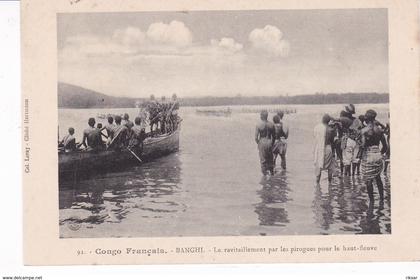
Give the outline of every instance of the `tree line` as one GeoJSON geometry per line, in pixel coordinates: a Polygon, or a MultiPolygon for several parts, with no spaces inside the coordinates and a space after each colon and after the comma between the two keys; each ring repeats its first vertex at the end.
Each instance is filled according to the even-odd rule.
{"type": "Polygon", "coordinates": [[[181,99],[181,105],[186,106],[217,106],[240,105],[264,105],[287,104],[332,104],[351,103],[355,104],[368,103],[389,103],[389,94],[385,93],[334,93],[322,94],[307,95],[285,96],[257,96],[245,97],[241,96],[229,97],[208,97],[186,98],[181,99]]]}
{"type": "MultiPolygon", "coordinates": [[[[373,93],[321,93],[302,95],[286,96],[282,95],[274,96],[243,96],[239,95],[231,97],[216,97],[212,96],[200,97],[191,97],[179,98],[180,106],[221,106],[244,105],[264,105],[287,104],[328,104],[351,103],[355,104],[366,103],[389,103],[389,94],[385,93],[373,93]]],[[[58,108],[131,108],[135,106],[136,102],[143,102],[147,100],[143,98],[116,97],[110,96],[80,87],[62,83],[58,83],[58,108]]]]}

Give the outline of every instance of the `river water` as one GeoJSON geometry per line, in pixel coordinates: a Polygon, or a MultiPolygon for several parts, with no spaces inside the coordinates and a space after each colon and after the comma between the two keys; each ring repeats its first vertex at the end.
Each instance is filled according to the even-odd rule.
{"type": "MultiPolygon", "coordinates": [[[[180,149],[177,153],[121,171],[99,175],[80,182],[72,188],[61,188],[59,192],[59,220],[61,237],[144,237],[167,236],[286,235],[351,234],[391,234],[390,187],[390,174],[382,175],[386,192],[384,204],[379,202],[375,185],[375,205],[369,206],[366,188],[361,180],[361,176],[336,178],[329,185],[324,173],[319,187],[315,185],[313,162],[313,129],[325,111],[337,117],[344,105],[292,105],[297,113],[284,116],[290,130],[287,155],[287,171],[282,171],[278,163],[276,176],[265,178],[261,175],[257,147],[254,141],[255,125],[259,118],[258,113],[245,113],[242,106],[232,106],[232,116],[222,117],[199,115],[195,113],[196,108],[181,108],[180,115],[183,119],[180,137],[180,149]]],[[[87,119],[101,113],[128,113],[134,118],[137,109],[59,109],[59,129],[61,138],[69,126],[76,128],[76,137],[79,142],[83,128],[87,125],[87,119]]],[[[387,123],[388,104],[369,105],[356,105],[356,112],[362,114],[370,107],[378,112],[377,120],[387,123]]],[[[246,106],[247,109],[273,108],[279,106],[246,106]]]]}

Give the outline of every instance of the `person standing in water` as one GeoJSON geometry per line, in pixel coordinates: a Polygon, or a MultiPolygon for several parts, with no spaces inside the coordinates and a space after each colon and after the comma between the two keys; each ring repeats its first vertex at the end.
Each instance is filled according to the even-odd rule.
{"type": "Polygon", "coordinates": [[[380,176],[384,166],[383,160],[379,145],[381,143],[383,149],[387,149],[387,146],[383,129],[379,126],[375,120],[377,113],[371,109],[366,112],[365,117],[366,127],[363,128],[361,132],[363,152],[361,164],[361,168],[363,179],[366,183],[368,195],[371,203],[374,203],[373,184],[374,179],[377,185],[378,190],[381,202],[384,198],[384,193],[383,184],[380,176]]]}
{"type": "Polygon", "coordinates": [[[390,119],[390,115],[388,112],[388,123],[387,121],[384,131],[385,136],[386,134],[386,139],[388,147],[387,148],[384,154],[385,154],[385,162],[384,173],[387,173],[390,160],[390,124],[389,117],[390,119]]]}
{"type": "Polygon", "coordinates": [[[342,119],[343,120],[342,125],[344,129],[344,135],[342,143],[342,154],[344,167],[345,171],[345,175],[352,176],[356,175],[356,170],[358,170],[360,166],[360,153],[361,137],[360,133],[363,126],[362,120],[353,116],[356,112],[355,111],[355,107],[352,103],[345,107],[345,111],[341,111],[345,113],[342,119]]]}
{"type": "Polygon", "coordinates": [[[273,175],[274,171],[274,165],[272,148],[274,140],[274,124],[268,121],[268,112],[264,109],[260,114],[260,122],[257,124],[255,132],[255,140],[258,146],[260,160],[261,168],[263,175],[273,175]]]}
{"type": "Polygon", "coordinates": [[[354,137],[350,133],[350,128],[353,122],[352,116],[350,112],[346,111],[341,111],[339,119],[340,125],[340,135],[341,133],[340,148],[341,157],[340,164],[340,168],[342,171],[344,166],[344,176],[351,176],[351,165],[353,157],[353,154],[356,143],[351,137],[354,137]]]}
{"type": "Polygon", "coordinates": [[[360,154],[361,138],[361,130],[363,127],[362,119],[358,118],[352,116],[355,114],[355,108],[353,104],[349,104],[348,106],[345,106],[346,111],[350,114],[350,119],[352,120],[352,124],[349,128],[349,134],[348,143],[349,149],[346,153],[346,158],[350,159],[351,167],[351,176],[355,176],[357,170],[360,165],[360,158],[357,156],[360,154]]]}
{"type": "MultiPolygon", "coordinates": [[[[362,147],[361,146],[361,142],[360,145],[357,156],[358,162],[356,168],[357,175],[360,175],[360,168],[363,151],[362,147]]],[[[362,130],[365,126],[365,117],[364,115],[360,115],[358,118],[360,122],[359,132],[360,136],[360,142],[361,140],[361,132],[362,130]]]]}
{"type": "Polygon", "coordinates": [[[334,138],[336,133],[335,129],[329,125],[331,118],[328,114],[324,114],[322,118],[322,122],[314,127],[314,137],[315,141],[314,150],[314,161],[315,167],[316,183],[319,184],[322,170],[328,170],[328,179],[329,183],[331,183],[334,170],[335,170],[335,162],[334,157],[332,151],[332,146],[334,142],[334,138]]]}
{"type": "Polygon", "coordinates": [[[276,159],[280,154],[281,161],[281,165],[282,169],[286,170],[286,153],[287,147],[288,129],[285,125],[282,120],[284,113],[280,110],[273,118],[275,132],[274,135],[274,141],[273,150],[274,158],[273,163],[275,167],[276,163],[276,159]]]}

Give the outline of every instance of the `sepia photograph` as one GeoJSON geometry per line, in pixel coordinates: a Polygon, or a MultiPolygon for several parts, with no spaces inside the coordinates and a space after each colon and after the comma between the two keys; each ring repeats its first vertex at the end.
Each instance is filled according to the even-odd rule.
{"type": "Polygon", "coordinates": [[[318,9],[312,10],[164,11],[160,12],[57,13],[58,180],[60,238],[89,238],[211,236],[321,235],[391,234],[391,183],[388,66],[388,9],[318,9]]]}

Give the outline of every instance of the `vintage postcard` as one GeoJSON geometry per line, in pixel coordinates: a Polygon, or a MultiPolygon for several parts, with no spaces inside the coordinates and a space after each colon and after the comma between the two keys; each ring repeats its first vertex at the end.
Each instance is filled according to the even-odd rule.
{"type": "Polygon", "coordinates": [[[419,191],[420,138],[419,41],[418,7],[415,0],[393,1],[166,1],[24,0],[22,4],[22,48],[24,211],[24,262],[29,265],[191,263],[409,261],[420,260],[419,191]]]}

